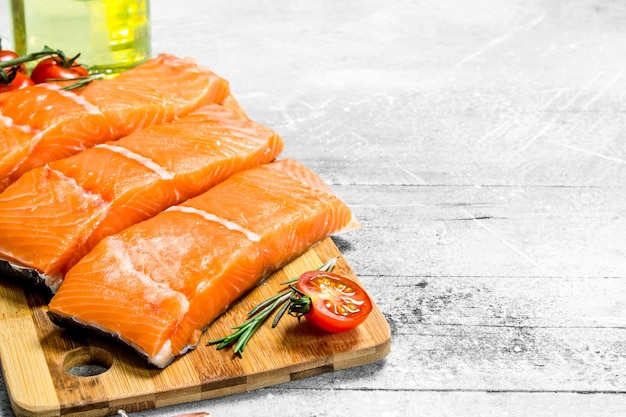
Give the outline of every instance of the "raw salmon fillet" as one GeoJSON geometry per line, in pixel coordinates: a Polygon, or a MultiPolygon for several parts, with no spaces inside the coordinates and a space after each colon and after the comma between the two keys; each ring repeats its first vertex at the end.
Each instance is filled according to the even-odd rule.
{"type": "Polygon", "coordinates": [[[236,172],[274,160],[284,147],[281,137],[270,129],[247,118],[237,107],[208,104],[170,123],[154,125],[138,131],[119,140],[100,144],[71,156],[29,171],[0,194],[0,256],[6,269],[27,273],[29,277],[36,275],[54,292],[60,284],[66,271],[104,237],[150,217],[167,208],[199,194],[236,172]]]}
{"type": "Polygon", "coordinates": [[[228,82],[190,59],[183,59],[163,54],[127,71],[116,78],[94,81],[81,90],[63,90],[59,85],[52,83],[41,84],[0,94],[0,125],[2,138],[9,134],[5,129],[15,125],[20,131],[19,138],[0,144],[0,191],[30,169],[44,165],[49,162],[66,157],[105,141],[114,140],[152,124],[168,122],[205,104],[222,102],[229,94],[228,82]]]}
{"type": "Polygon", "coordinates": [[[100,330],[115,336],[147,357],[148,362],[158,367],[165,367],[178,356],[195,347],[204,329],[240,297],[272,273],[327,236],[360,226],[348,207],[336,197],[327,185],[309,169],[293,159],[286,159],[238,173],[199,196],[169,208],[156,216],[104,239],[71,269],[49,305],[49,317],[61,325],[72,323],[100,330]]]}
{"type": "Polygon", "coordinates": [[[16,167],[17,161],[25,160],[28,156],[30,149],[30,145],[33,136],[30,127],[15,125],[11,119],[0,116],[0,153],[3,157],[0,158],[0,191],[4,190],[11,182],[10,175],[2,175],[2,173],[12,173],[16,167]]]}

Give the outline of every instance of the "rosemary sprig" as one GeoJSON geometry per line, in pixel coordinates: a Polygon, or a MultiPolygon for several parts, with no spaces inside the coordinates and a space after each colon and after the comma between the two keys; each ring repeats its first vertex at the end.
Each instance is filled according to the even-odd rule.
{"type": "Polygon", "coordinates": [[[95,80],[105,77],[105,74],[93,74],[88,76],[69,79],[48,79],[45,81],[74,81],[73,83],[61,88],[64,90],[69,90],[78,89],[83,87],[95,80]]]}
{"type": "MultiPolygon", "coordinates": [[[[309,312],[311,307],[311,302],[310,298],[296,288],[293,283],[299,279],[297,277],[293,279],[280,284],[285,285],[289,284],[289,288],[282,292],[261,302],[246,314],[247,320],[243,323],[232,328],[234,330],[230,335],[207,342],[207,346],[217,344],[217,349],[220,350],[234,343],[234,353],[241,357],[248,342],[261,325],[277,310],[278,310],[272,323],[272,328],[276,327],[283,316],[287,312],[291,315],[300,319],[301,316],[309,312]]],[[[338,257],[334,257],[318,268],[316,270],[330,272],[334,267],[338,257]]]]}

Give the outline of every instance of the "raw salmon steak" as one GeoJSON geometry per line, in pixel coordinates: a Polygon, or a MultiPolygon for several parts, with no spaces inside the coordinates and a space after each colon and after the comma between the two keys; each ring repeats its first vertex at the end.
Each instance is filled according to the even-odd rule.
{"type": "Polygon", "coordinates": [[[170,123],[154,125],[135,132],[119,140],[100,144],[71,156],[29,171],[0,194],[0,255],[5,269],[32,277],[37,275],[54,293],[68,270],[102,238],[155,215],[168,207],[200,194],[236,172],[261,164],[273,161],[283,148],[283,142],[279,135],[270,129],[249,119],[237,106],[208,104],[170,123]]]}
{"type": "Polygon", "coordinates": [[[16,129],[20,132],[15,139],[2,141],[0,145],[0,191],[32,168],[42,166],[49,162],[66,157],[103,142],[117,139],[150,125],[168,122],[205,104],[222,102],[229,94],[228,82],[190,59],[183,59],[163,54],[121,74],[116,78],[94,81],[81,90],[63,90],[58,84],[46,83],[0,94],[0,134],[2,139],[16,129]]]}
{"type": "Polygon", "coordinates": [[[76,324],[103,331],[120,339],[147,357],[148,362],[158,367],[165,367],[178,356],[195,347],[204,329],[241,296],[275,271],[327,236],[360,226],[351,211],[318,176],[294,159],[286,159],[238,173],[204,193],[181,204],[173,206],[154,217],[104,239],[69,271],[63,283],[49,304],[49,317],[59,325],[76,324]]]}

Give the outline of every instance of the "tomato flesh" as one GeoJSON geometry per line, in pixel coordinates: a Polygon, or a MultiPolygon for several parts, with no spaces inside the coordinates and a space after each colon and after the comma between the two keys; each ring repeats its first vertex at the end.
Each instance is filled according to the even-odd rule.
{"type": "Polygon", "coordinates": [[[322,271],[308,271],[301,275],[295,287],[311,299],[312,305],[310,312],[305,315],[306,319],[319,329],[334,333],[347,331],[355,328],[367,318],[372,309],[372,303],[366,291],[357,283],[347,278],[333,273],[322,271]]]}
{"type": "Polygon", "coordinates": [[[74,63],[69,66],[65,67],[62,61],[58,58],[52,57],[48,57],[37,63],[37,64],[31,73],[31,79],[37,84],[43,83],[51,79],[72,79],[89,76],[89,72],[82,66],[76,63],[74,63]]]}

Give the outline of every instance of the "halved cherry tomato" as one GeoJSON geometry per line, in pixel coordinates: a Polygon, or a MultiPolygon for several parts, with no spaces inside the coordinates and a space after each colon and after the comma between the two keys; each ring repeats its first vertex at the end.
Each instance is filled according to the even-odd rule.
{"type": "Polygon", "coordinates": [[[0,93],[15,90],[29,86],[34,85],[34,82],[26,75],[21,72],[15,72],[15,77],[9,84],[5,84],[0,81],[0,93]]]}
{"type": "Polygon", "coordinates": [[[81,65],[75,62],[75,58],[68,59],[63,56],[52,56],[39,61],[31,73],[31,78],[35,84],[43,83],[50,79],[72,79],[89,76],[87,69],[81,65]]]}
{"type": "Polygon", "coordinates": [[[363,322],[368,316],[372,309],[372,303],[366,291],[357,283],[345,277],[333,273],[322,271],[308,271],[301,275],[296,284],[296,288],[311,299],[311,310],[305,314],[305,318],[318,328],[330,332],[341,332],[353,329],[363,322]]]}

